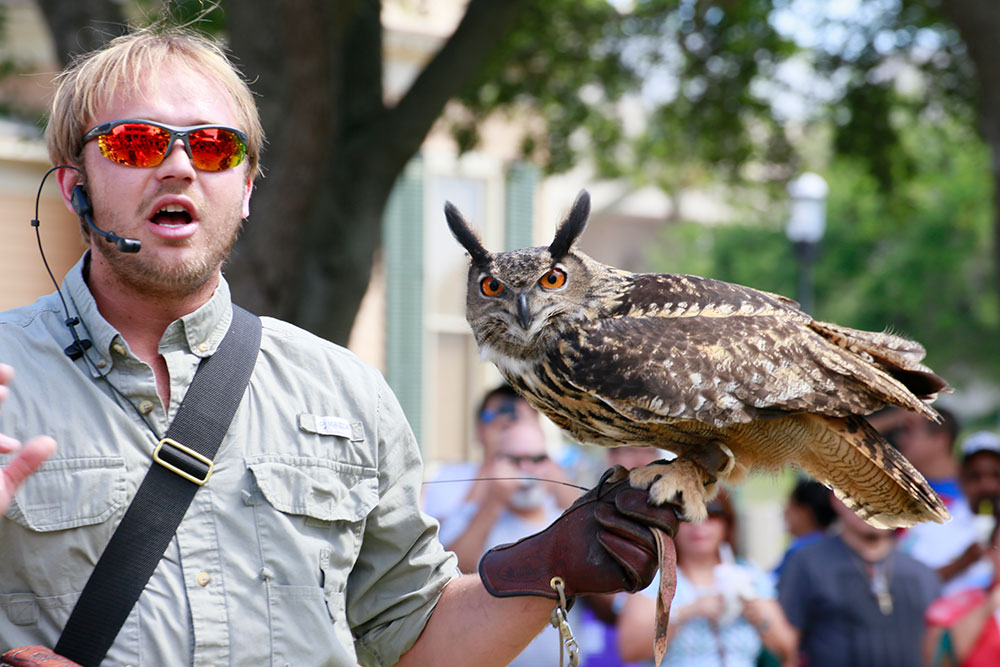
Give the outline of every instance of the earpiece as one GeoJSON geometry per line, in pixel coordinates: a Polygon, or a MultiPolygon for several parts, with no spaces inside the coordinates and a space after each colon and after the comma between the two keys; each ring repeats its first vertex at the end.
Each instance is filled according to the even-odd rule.
{"type": "Polygon", "coordinates": [[[74,210],[78,216],[83,217],[92,213],[92,207],[90,203],[89,197],[82,185],[75,185],[71,193],[71,203],[74,210]]]}
{"type": "Polygon", "coordinates": [[[118,237],[115,233],[102,230],[96,226],[92,218],[92,207],[88,195],[82,185],[77,185],[72,188],[71,199],[71,204],[74,210],[89,226],[95,232],[109,242],[115,243],[119,251],[127,253],[137,253],[141,248],[141,242],[136,239],[118,237]]]}

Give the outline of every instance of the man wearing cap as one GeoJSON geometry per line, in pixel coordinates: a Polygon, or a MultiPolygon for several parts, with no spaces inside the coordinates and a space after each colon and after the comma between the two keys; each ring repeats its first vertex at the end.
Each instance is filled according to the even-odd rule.
{"type": "Polygon", "coordinates": [[[1000,509],[1000,435],[991,431],[979,431],[969,436],[962,445],[963,458],[960,475],[963,492],[968,500],[970,509],[977,515],[995,517],[1000,509]]]}
{"type": "Polygon", "coordinates": [[[916,414],[903,410],[892,410],[878,416],[873,423],[927,479],[928,483],[942,499],[952,516],[952,520],[944,524],[919,524],[907,530],[900,539],[900,550],[936,570],[944,585],[944,593],[949,594],[981,585],[981,578],[968,571],[982,558],[982,549],[977,538],[973,515],[960,484],[959,463],[953,450],[959,429],[958,421],[948,409],[938,407],[943,422],[934,423],[916,414]]]}
{"type": "Polygon", "coordinates": [[[962,445],[961,484],[972,511],[976,513],[975,519],[984,556],[970,568],[968,579],[979,584],[935,601],[927,611],[926,618],[929,630],[925,650],[925,660],[939,664],[949,657],[953,663],[969,667],[998,664],[1000,658],[1000,589],[997,585],[996,569],[1000,559],[1000,536],[996,529],[996,519],[1000,504],[1000,435],[991,431],[979,431],[966,438],[962,445]]]}

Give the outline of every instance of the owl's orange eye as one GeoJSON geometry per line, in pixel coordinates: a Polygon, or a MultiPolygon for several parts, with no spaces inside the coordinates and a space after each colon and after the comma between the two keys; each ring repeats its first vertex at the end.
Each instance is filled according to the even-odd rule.
{"type": "Polygon", "coordinates": [[[504,289],[503,283],[492,277],[488,276],[483,278],[480,284],[481,290],[484,295],[490,297],[499,295],[504,289]]]}
{"type": "Polygon", "coordinates": [[[545,289],[557,289],[563,286],[566,282],[566,273],[562,270],[558,268],[553,268],[543,275],[539,281],[539,284],[545,289]]]}

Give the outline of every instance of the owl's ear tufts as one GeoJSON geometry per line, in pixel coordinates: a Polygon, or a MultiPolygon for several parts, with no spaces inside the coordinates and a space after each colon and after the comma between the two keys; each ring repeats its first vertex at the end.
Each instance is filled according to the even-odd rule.
{"type": "Polygon", "coordinates": [[[456,239],[470,254],[473,265],[484,267],[489,263],[490,253],[484,248],[475,232],[471,228],[457,208],[450,201],[446,201],[444,211],[449,228],[456,239]]]}
{"type": "Polygon", "coordinates": [[[586,190],[581,190],[576,199],[568,215],[557,229],[554,239],[550,245],[548,250],[554,261],[559,261],[568,253],[572,245],[584,230],[587,224],[590,212],[590,196],[586,190]]]}

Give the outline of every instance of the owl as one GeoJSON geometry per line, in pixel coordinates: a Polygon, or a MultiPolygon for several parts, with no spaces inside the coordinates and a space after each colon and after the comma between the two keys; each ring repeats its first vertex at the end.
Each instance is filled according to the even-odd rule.
{"type": "Polygon", "coordinates": [[[865,416],[887,405],[900,406],[936,421],[941,418],[928,404],[947,383],[920,362],[925,350],[917,343],[892,334],[862,331],[814,320],[788,298],[735,284],[691,275],[632,273],[599,263],[573,246],[585,229],[590,210],[589,195],[583,190],[558,228],[550,246],[489,253],[459,211],[449,201],[444,208],[449,229],[470,256],[466,315],[481,352],[525,399],[578,441],[602,446],[645,445],[672,451],[677,457],[632,470],[629,482],[648,491],[651,503],[675,503],[686,520],[699,521],[707,516],[706,505],[722,483],[737,484],[751,471],[797,466],[831,488],[839,499],[873,527],[892,528],[951,518],[946,508],[918,471],[866,421],[865,416]]]}

